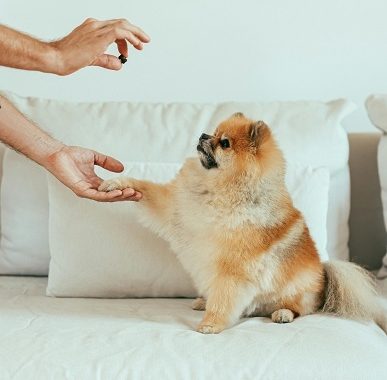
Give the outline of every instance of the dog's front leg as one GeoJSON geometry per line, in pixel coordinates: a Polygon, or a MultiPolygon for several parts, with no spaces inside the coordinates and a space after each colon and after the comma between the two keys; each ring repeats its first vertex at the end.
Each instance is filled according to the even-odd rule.
{"type": "Polygon", "coordinates": [[[244,311],[253,300],[256,294],[256,289],[251,284],[241,280],[239,277],[229,276],[218,276],[213,283],[209,291],[208,297],[206,305],[206,310],[203,318],[196,331],[207,334],[219,333],[236,322],[240,318],[244,311]]]}
{"type": "Polygon", "coordinates": [[[162,231],[172,220],[171,215],[173,210],[174,200],[174,187],[173,182],[166,184],[159,184],[148,181],[140,180],[128,177],[119,177],[103,181],[99,188],[100,191],[110,191],[118,189],[122,190],[126,188],[132,188],[142,194],[142,197],[139,202],[139,205],[145,209],[142,210],[147,211],[146,215],[142,214],[142,221],[155,232],[162,235],[161,229],[162,231]]]}

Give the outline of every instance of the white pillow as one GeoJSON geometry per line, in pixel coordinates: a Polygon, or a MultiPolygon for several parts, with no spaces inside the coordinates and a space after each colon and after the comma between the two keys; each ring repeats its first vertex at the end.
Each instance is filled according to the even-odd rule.
{"type": "MultiPolygon", "coordinates": [[[[383,209],[384,220],[387,234],[387,95],[372,95],[366,99],[366,106],[370,119],[376,127],[380,129],[383,133],[383,135],[379,143],[378,150],[378,169],[381,188],[381,194],[383,209]]],[[[378,275],[379,278],[387,278],[387,252],[383,259],[378,275]]]]}
{"type": "MultiPolygon", "coordinates": [[[[167,243],[139,224],[136,212],[136,204],[126,202],[117,204],[98,203],[78,198],[51,176],[49,180],[50,214],[49,228],[50,236],[51,260],[47,294],[53,296],[80,297],[194,297],[196,293],[189,277],[181,266],[167,243]]],[[[328,201],[329,171],[323,168],[315,170],[308,168],[289,168],[287,178],[288,187],[294,198],[295,205],[303,212],[323,259],[327,259],[326,248],[326,220],[328,201]]],[[[174,177],[181,165],[175,164],[160,164],[126,163],[126,173],[130,176],[160,182],[167,182],[174,177]]]]}
{"type": "MultiPolygon", "coordinates": [[[[346,134],[340,123],[344,116],[354,109],[354,105],[344,100],[339,100],[326,103],[320,102],[225,103],[219,104],[157,104],[114,102],[108,103],[74,103],[34,98],[25,98],[9,93],[3,93],[25,114],[41,127],[66,143],[92,148],[113,156],[123,161],[164,162],[176,163],[181,162],[189,155],[194,153],[196,140],[202,132],[212,132],[217,123],[237,111],[241,111],[250,117],[267,121],[276,135],[288,162],[314,168],[327,166],[331,177],[329,195],[327,248],[331,258],[348,258],[348,250],[349,181],[348,174],[348,143],[346,134]]],[[[8,202],[13,202],[11,208],[16,213],[14,219],[30,221],[32,225],[37,225],[37,217],[41,212],[43,203],[48,207],[47,187],[43,169],[39,168],[32,172],[28,166],[22,172],[33,174],[27,176],[33,185],[30,190],[28,207],[20,208],[19,203],[25,191],[21,188],[7,187],[7,194],[3,194],[8,202]]],[[[0,273],[17,274],[39,274],[46,273],[49,258],[46,250],[38,247],[32,242],[23,244],[24,248],[17,253],[18,261],[12,256],[14,251],[7,249],[5,253],[0,245],[0,273]],[[37,254],[31,256],[30,249],[37,254]]],[[[47,241],[47,230],[44,223],[40,223],[40,233],[39,241],[47,241]]],[[[20,238],[20,233],[8,235],[12,242],[9,246],[20,247],[20,243],[12,241],[20,238]]],[[[9,159],[4,165],[9,167],[6,173],[11,173],[13,159],[9,159]]],[[[30,234],[26,233],[22,239],[28,239],[30,234]]],[[[6,174],[2,182],[9,182],[6,174]]],[[[8,223],[7,219],[2,219],[2,224],[8,223]]],[[[13,230],[10,224],[8,231],[13,230]]]]}
{"type": "MultiPolygon", "coordinates": [[[[2,179],[3,163],[3,158],[5,150],[5,146],[0,142],[0,198],[1,196],[1,183],[2,179]]],[[[0,234],[1,232],[1,217],[0,219],[0,234]]],[[[0,213],[1,211],[1,200],[0,202],[0,213]]],[[[1,244],[0,246],[1,248],[1,244]]]]}
{"type": "Polygon", "coordinates": [[[2,220],[0,247],[0,270],[2,274],[37,275],[47,275],[49,262],[48,229],[48,194],[46,174],[42,168],[23,156],[10,149],[6,149],[3,164],[3,179],[1,187],[1,222],[2,220]]]}
{"type": "Polygon", "coordinates": [[[0,140],[0,180],[1,182],[2,175],[3,159],[4,153],[6,148],[2,142],[0,140]]]}
{"type": "Polygon", "coordinates": [[[288,165],[286,176],[286,184],[296,208],[300,210],[304,216],[307,225],[314,240],[322,262],[330,259],[327,251],[327,215],[329,199],[329,192],[330,178],[329,171],[325,168],[312,169],[311,167],[303,167],[288,165]]]}

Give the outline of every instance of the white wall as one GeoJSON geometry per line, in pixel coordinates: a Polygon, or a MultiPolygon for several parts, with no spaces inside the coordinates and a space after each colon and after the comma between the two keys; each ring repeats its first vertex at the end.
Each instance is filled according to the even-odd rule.
{"type": "Polygon", "coordinates": [[[353,131],[372,130],[363,106],[365,98],[372,92],[387,92],[387,0],[241,0],[237,1],[213,0],[103,0],[68,0],[64,1],[42,0],[0,0],[0,22],[45,39],[59,38],[89,16],[99,18],[125,17],[139,25],[151,35],[153,41],[142,53],[133,51],[129,61],[120,72],[108,72],[98,68],[88,68],[68,78],[2,68],[0,72],[0,87],[22,94],[76,100],[189,101],[199,102],[232,100],[248,101],[312,99],[327,100],[339,97],[349,97],[359,105],[359,110],[345,121],[346,129],[353,131]]]}

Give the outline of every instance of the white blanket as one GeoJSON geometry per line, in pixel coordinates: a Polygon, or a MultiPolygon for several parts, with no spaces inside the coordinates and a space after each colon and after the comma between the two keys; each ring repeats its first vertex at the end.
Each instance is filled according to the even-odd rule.
{"type": "Polygon", "coordinates": [[[191,310],[189,299],[59,299],[44,297],[47,278],[0,277],[0,379],[56,379],[80,379],[84,380],[127,379],[133,380],[164,379],[308,379],[352,380],[387,378],[387,337],[376,325],[344,320],[324,315],[314,315],[296,319],[294,323],[283,325],[274,324],[265,318],[244,319],[236,326],[218,335],[202,335],[193,331],[203,313],[191,310]]]}

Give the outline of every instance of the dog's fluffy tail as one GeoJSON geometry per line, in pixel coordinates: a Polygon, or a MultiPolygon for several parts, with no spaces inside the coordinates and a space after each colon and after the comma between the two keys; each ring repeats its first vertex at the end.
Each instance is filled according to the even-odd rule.
{"type": "Polygon", "coordinates": [[[386,312],[382,306],[376,290],[376,286],[372,277],[366,270],[355,264],[342,261],[329,261],[324,264],[326,278],[325,293],[325,301],[322,307],[322,312],[332,313],[347,318],[361,320],[374,320],[384,331],[387,335],[387,317],[386,312]]]}

